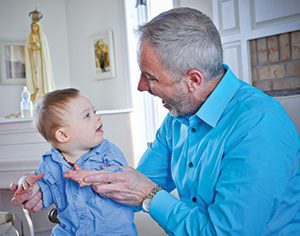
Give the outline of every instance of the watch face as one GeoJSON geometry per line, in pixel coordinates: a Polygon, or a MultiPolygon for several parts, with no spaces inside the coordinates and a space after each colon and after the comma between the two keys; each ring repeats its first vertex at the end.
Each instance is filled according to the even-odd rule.
{"type": "Polygon", "coordinates": [[[142,209],[143,207],[144,211],[149,212],[150,205],[151,201],[151,199],[147,198],[143,201],[142,205],[142,209]]]}

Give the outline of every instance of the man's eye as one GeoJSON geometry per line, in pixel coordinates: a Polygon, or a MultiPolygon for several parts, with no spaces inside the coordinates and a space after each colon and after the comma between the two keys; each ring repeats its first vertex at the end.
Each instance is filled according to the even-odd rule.
{"type": "Polygon", "coordinates": [[[150,82],[156,81],[157,80],[154,76],[147,74],[145,74],[146,79],[150,82]]]}

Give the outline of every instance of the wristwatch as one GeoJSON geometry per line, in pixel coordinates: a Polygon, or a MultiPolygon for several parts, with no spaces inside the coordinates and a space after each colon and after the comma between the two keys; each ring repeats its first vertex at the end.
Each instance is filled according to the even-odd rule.
{"type": "Polygon", "coordinates": [[[142,203],[142,207],[145,212],[149,213],[149,210],[151,202],[153,198],[156,194],[159,191],[163,189],[161,186],[156,185],[151,191],[144,199],[142,203]]]}

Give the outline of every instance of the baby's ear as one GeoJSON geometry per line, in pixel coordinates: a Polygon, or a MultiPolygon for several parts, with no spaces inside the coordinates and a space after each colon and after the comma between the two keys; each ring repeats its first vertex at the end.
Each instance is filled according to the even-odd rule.
{"type": "Polygon", "coordinates": [[[56,130],[55,135],[56,140],[61,143],[65,143],[69,141],[70,139],[69,135],[66,133],[64,129],[60,128],[61,129],[56,130]]]}

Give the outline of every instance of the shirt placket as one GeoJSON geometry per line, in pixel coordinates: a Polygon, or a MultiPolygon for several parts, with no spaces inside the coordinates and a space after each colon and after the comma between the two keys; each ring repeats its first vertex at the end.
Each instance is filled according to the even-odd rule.
{"type": "Polygon", "coordinates": [[[195,168],[197,164],[198,163],[194,163],[195,157],[194,159],[195,154],[195,150],[196,150],[198,146],[197,143],[197,138],[199,130],[199,128],[197,120],[195,117],[191,117],[189,120],[188,139],[187,137],[188,142],[187,157],[187,163],[186,161],[187,169],[188,185],[192,187],[188,188],[190,189],[190,200],[194,203],[192,204],[196,204],[198,203],[197,194],[197,189],[194,188],[195,184],[196,183],[192,183],[195,173],[195,168]]]}

